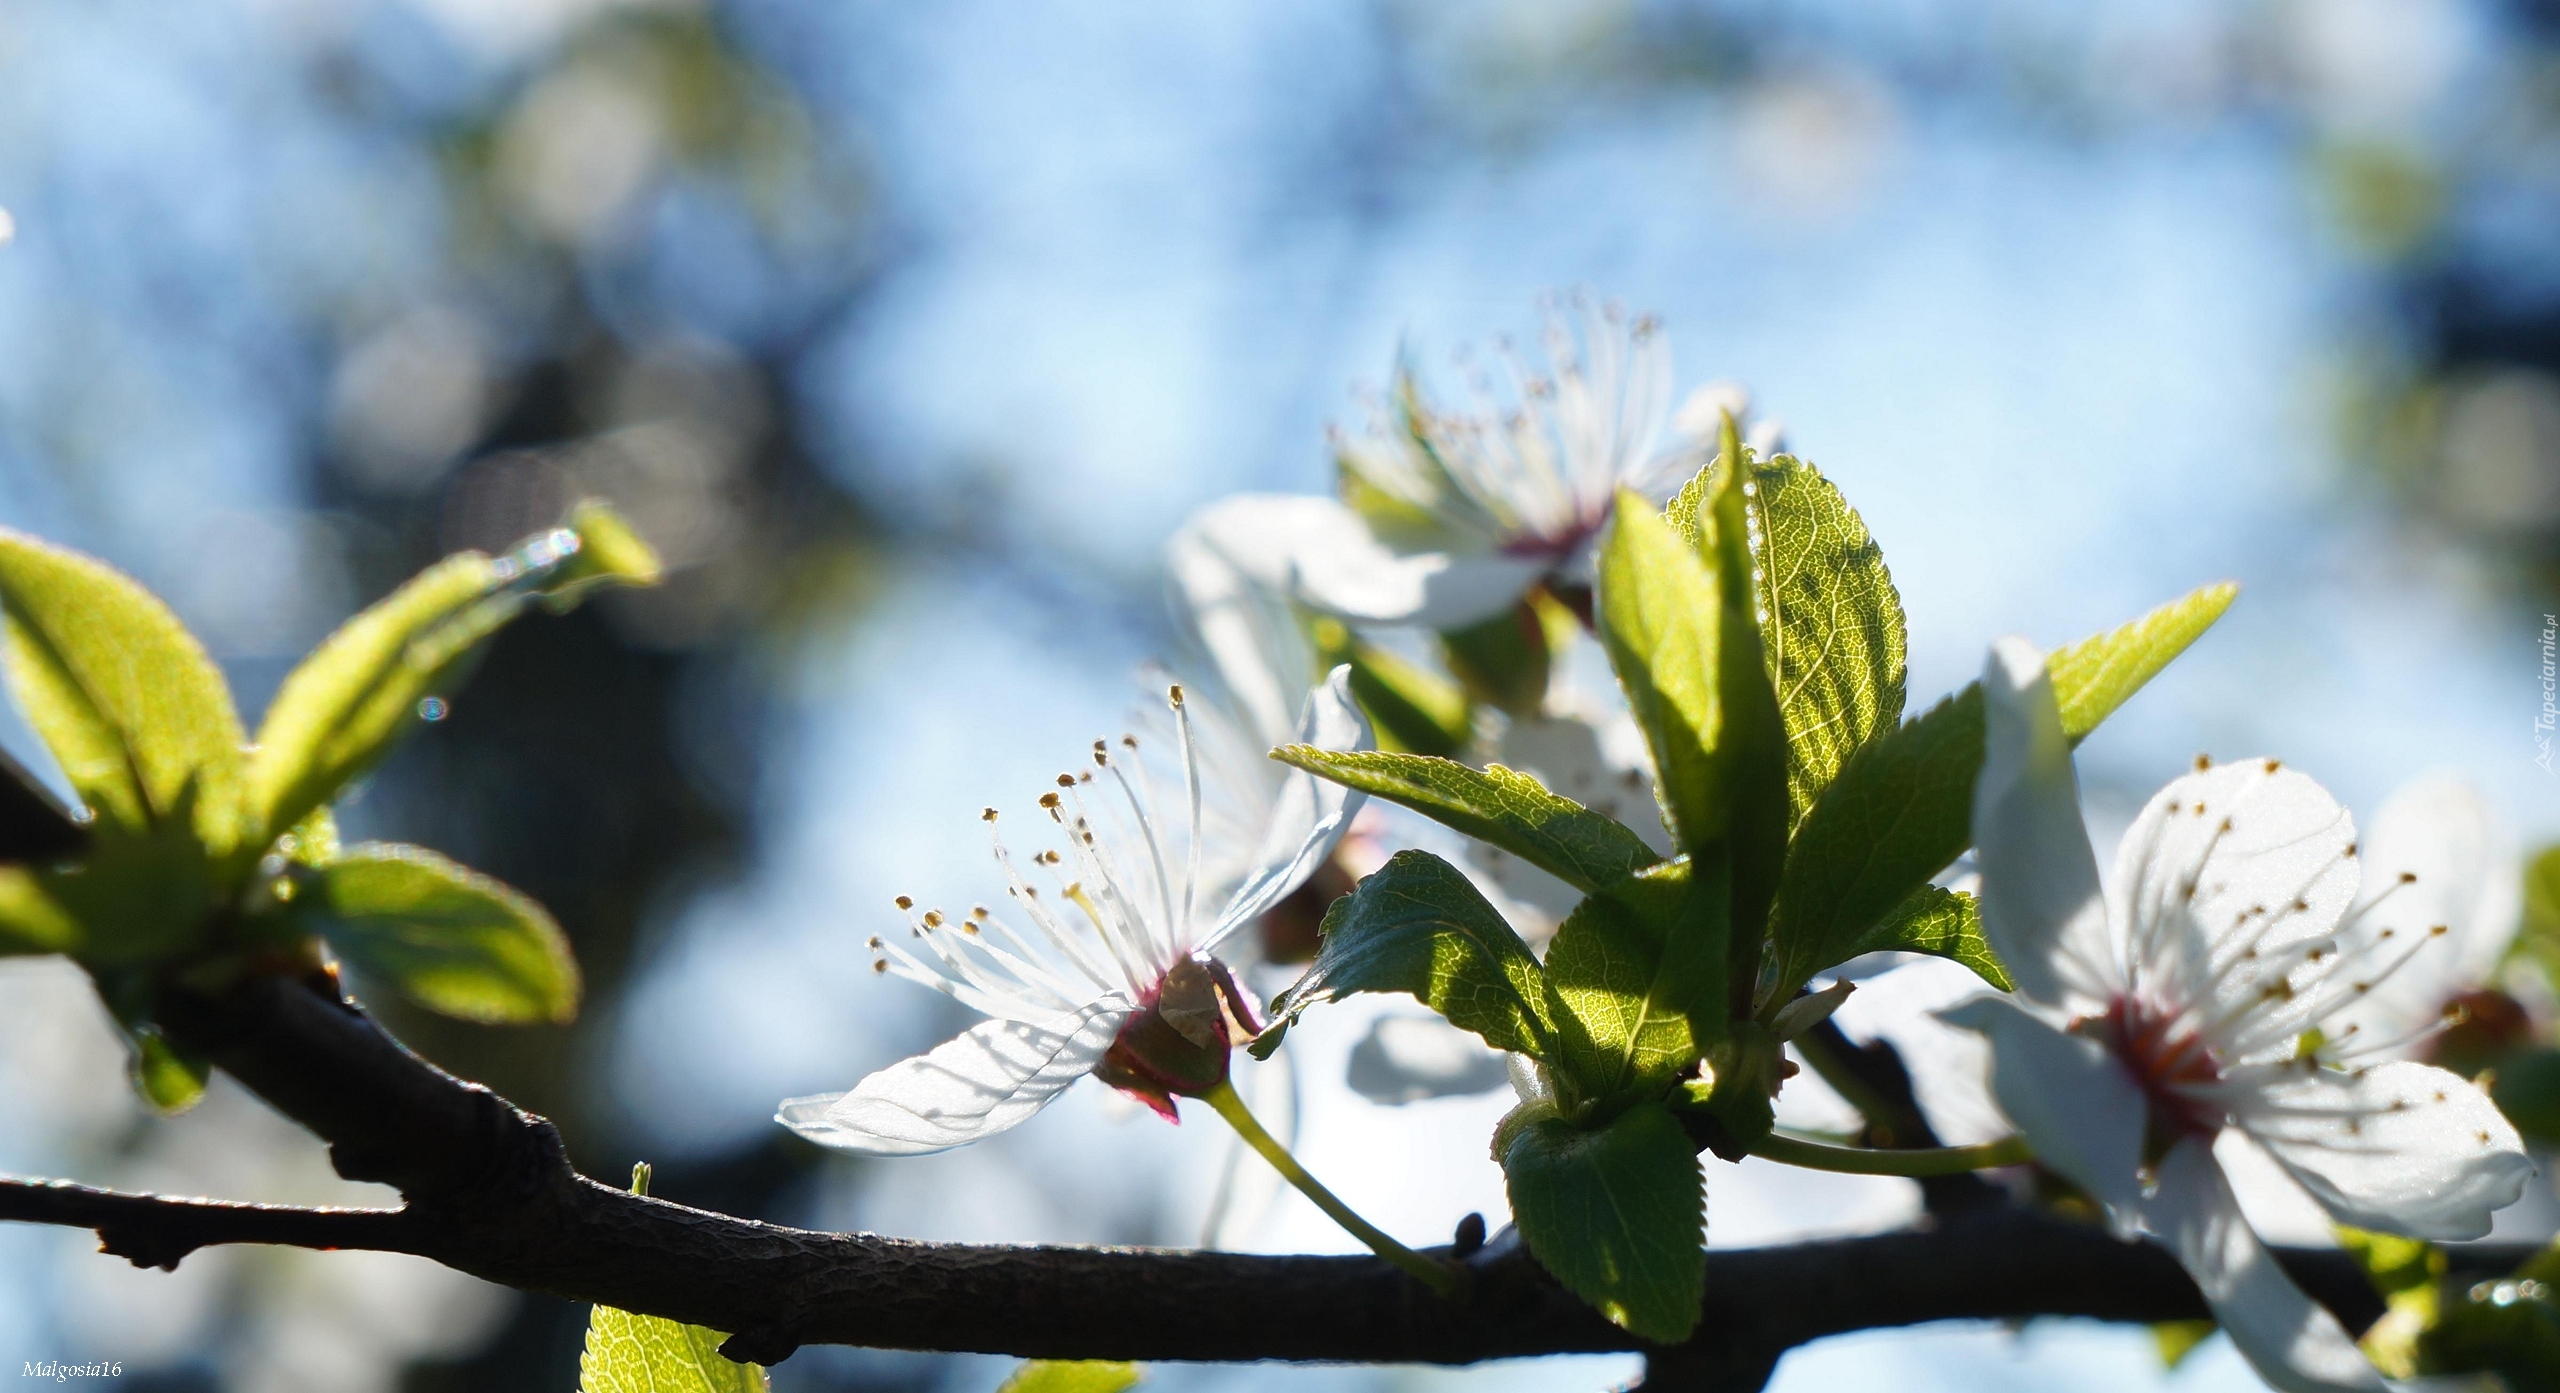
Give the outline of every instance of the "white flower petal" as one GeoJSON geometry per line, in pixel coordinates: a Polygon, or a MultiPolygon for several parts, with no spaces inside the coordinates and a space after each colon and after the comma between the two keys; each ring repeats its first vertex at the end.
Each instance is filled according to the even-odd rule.
{"type": "Polygon", "coordinates": [[[2317,994],[2265,996],[2280,989],[2299,955],[2326,942],[2356,891],[2355,828],[2351,816],[2315,780],[2269,760],[2249,758],[2180,777],[2156,794],[2125,834],[2109,893],[2110,911],[2129,933],[2128,952],[2152,986],[2212,1017],[2247,1025],[2246,1010],[2265,1019],[2231,1042],[2246,1056],[2271,1047],[2289,1051],[2292,1031],[2308,1024],[2317,994]]]}
{"type": "Polygon", "coordinates": [[[1250,529],[1258,500],[1249,497],[1221,503],[1194,515],[1168,544],[1165,560],[1178,611],[1216,667],[1223,684],[1250,721],[1254,736],[1267,747],[1288,740],[1314,673],[1315,657],[1280,583],[1258,579],[1221,547],[1221,538],[1250,529]]]}
{"type": "Polygon", "coordinates": [[[1986,661],[1981,683],[1985,709],[1985,758],[1974,796],[1973,827],[1983,886],[1980,909],[1984,933],[2022,992],[2031,999],[2072,1009],[2110,994],[2114,956],[2095,861],[2082,820],[2071,753],[2041,653],[2021,638],[1998,640],[1986,661]]]}
{"type": "Polygon", "coordinates": [[[2145,1221],[2169,1246],[2198,1285],[2220,1324],[2263,1380],[2285,1393],[2381,1393],[2386,1385],[2333,1316],[2302,1293],[2276,1263],[2246,1223],[2207,1142],[2192,1137],[2177,1144],[2162,1165],[2155,1194],[2144,1206],[2145,1221]]]}
{"type": "Polygon", "coordinates": [[[1466,627],[1507,612],[1551,564],[1548,560],[1495,553],[1397,553],[1379,545],[1368,553],[1330,552],[1301,559],[1297,579],[1299,597],[1310,606],[1352,621],[1407,625],[1442,631],[1466,627]]]}
{"type": "MultiPolygon", "coordinates": [[[[1253,866],[1196,949],[1205,954],[1303,884],[1330,855],[1365,800],[1365,794],[1291,768],[1272,805],[1262,848],[1253,866]]],[[[1374,735],[1350,694],[1348,665],[1338,667],[1309,695],[1297,742],[1337,752],[1374,749],[1374,735]]]]}
{"type": "Polygon", "coordinates": [[[1135,1009],[1126,997],[1115,993],[1048,1024],[988,1020],[929,1052],[876,1071],[846,1094],[787,1100],[776,1119],[813,1142],[836,1149],[877,1156],[924,1155],[962,1145],[1019,1125],[1096,1066],[1135,1009]]]}
{"type": "Polygon", "coordinates": [[[2412,781],[2388,798],[2365,828],[2360,855],[2364,871],[2357,909],[2349,915],[2350,930],[2358,942],[2377,943],[2383,930],[2390,929],[2395,943],[2416,948],[2406,963],[2325,1028],[2334,1040],[2351,1024],[2363,1041],[2398,1041],[2434,1023],[2452,996],[2490,982],[2517,929],[2521,872],[2516,851],[2475,789],[2457,777],[2438,775],[2412,781]],[[2446,926],[2446,934],[2429,942],[2427,935],[2436,924],[2446,926]]]}
{"type": "Polygon", "coordinates": [[[1195,521],[1198,536],[1245,575],[1286,592],[1315,609],[1352,621],[1448,629],[1479,621],[1507,610],[1550,563],[1535,557],[1428,550],[1400,551],[1379,540],[1358,513],[1337,500],[1315,496],[1245,495],[1204,511],[1195,521]]]}
{"type": "Polygon", "coordinates": [[[2493,1211],[2517,1201],[2535,1170],[2514,1128],[2481,1090],[2446,1069],[2395,1061],[2348,1073],[2295,1066],[2249,1095],[2233,1117],[2344,1224],[2442,1241],[2468,1241],[2486,1236],[2493,1211]]]}
{"type": "Polygon", "coordinates": [[[2129,1214],[2140,1199],[2137,1171],[2146,1121],[2145,1098],[2117,1059],[2094,1041],[2061,1031],[2002,997],[1984,995],[1937,1014],[1942,1021],[1984,1035],[1991,1045],[1993,1093],[2001,1107],[2031,1142],[2040,1161],[2104,1202],[2119,1216],[2129,1214]]]}

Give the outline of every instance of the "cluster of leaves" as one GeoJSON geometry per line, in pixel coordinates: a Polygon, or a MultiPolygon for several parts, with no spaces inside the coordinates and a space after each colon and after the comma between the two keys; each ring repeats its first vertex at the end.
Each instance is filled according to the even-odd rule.
{"type": "MultiPolygon", "coordinates": [[[[82,805],[58,821],[55,859],[0,867],[0,955],[64,953],[84,967],[132,1045],[136,1085],[158,1107],[180,1109],[200,1095],[208,1066],[162,1034],[154,1015],[166,989],[216,990],[252,974],[327,970],[331,952],[366,976],[440,1012],[483,1022],[562,1021],[575,1014],[580,980],[564,939],[547,913],[524,895],[422,848],[390,844],[340,845],[329,805],[419,721],[436,718],[487,638],[536,601],[561,611],[601,584],[653,584],[659,565],[650,550],[611,510],[593,502],[502,558],[466,551],[431,567],[333,633],[286,678],[251,741],[221,673],[194,637],[142,586],[98,560],[0,529],[0,610],[5,610],[7,680],[82,805]]],[[[23,773],[13,789],[22,813],[40,797],[23,773]]]]}
{"type": "MultiPolygon", "coordinates": [[[[1834,484],[1792,456],[1755,459],[1727,429],[1720,454],[1663,509],[1623,492],[1598,554],[1592,621],[1653,756],[1661,816],[1677,851],[1665,859],[1631,829],[1498,764],[1482,769],[1415,748],[1343,755],[1295,745],[1276,752],[1286,762],[1415,810],[1556,875],[1585,895],[1540,958],[1458,869],[1423,851],[1403,851],[1331,908],[1316,962],[1274,1005],[1274,1023],[1253,1048],[1266,1056],[1307,1007],[1358,992],[1407,992],[1492,1046],[1527,1060],[1526,1097],[1493,1138],[1521,1234],[1542,1264],[1615,1323],[1656,1342],[1685,1338],[1699,1317],[1704,1265],[1701,1142],[1736,1160],[1769,1134],[1786,1039],[1817,1022],[1828,1003],[1803,995],[1809,980],[1855,956],[1886,949],[1944,955],[2007,990],[1971,897],[1932,883],[1969,847],[1972,788],[1985,750],[1982,700],[1972,687],[1905,722],[1904,615],[1879,549],[1834,484]]],[[[2214,585],[2050,656],[2067,732],[2080,739],[2215,621],[2235,591],[2214,585]]],[[[1549,619],[1535,599],[1512,626],[1542,686],[1549,619]]],[[[1523,691],[1527,678],[1487,679],[1499,660],[1477,663],[1469,685],[1523,691]]],[[[1480,634],[1443,636],[1452,657],[1491,649],[1480,634]]]]}
{"type": "Polygon", "coordinates": [[[2362,1344],[2379,1369],[2393,1378],[2494,1373],[2515,1389],[2560,1387],[2560,1243],[2542,1251],[2507,1276],[2459,1285],[2449,1282],[2446,1254],[2426,1241],[2353,1230],[2340,1230],[2343,1247],[2356,1258],[2387,1302],[2386,1315],[2365,1334],[2362,1344]]]}

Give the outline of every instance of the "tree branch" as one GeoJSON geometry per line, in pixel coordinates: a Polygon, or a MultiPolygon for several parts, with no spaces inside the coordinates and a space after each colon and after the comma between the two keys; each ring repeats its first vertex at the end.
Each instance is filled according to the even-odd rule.
{"type": "Polygon", "coordinates": [[[259,1243],[327,1250],[350,1249],[415,1252],[408,1235],[414,1226],[410,1216],[398,1210],[277,1206],[114,1192],[66,1182],[0,1179],[0,1219],[95,1229],[103,1252],[126,1258],[138,1266],[172,1270],[196,1248],[220,1244],[259,1243]]]}
{"type": "MultiPolygon", "coordinates": [[[[551,1125],[418,1059],[337,995],[334,982],[263,978],[221,997],[168,996],[160,1018],[171,1032],[328,1141],[341,1175],[400,1187],[404,1210],[301,1210],[120,1194],[61,1184],[0,1182],[0,1218],[96,1228],[109,1252],[165,1268],[207,1243],[260,1242],[415,1253],[500,1284],[684,1320],[732,1333],[731,1355],[769,1363],[810,1343],[1075,1358],[1466,1363],[1491,1358],[1646,1348],[1561,1290],[1508,1238],[1469,1255],[1475,1293],[1458,1307],[1373,1257],[1268,1256],[1138,1249],[959,1245],[807,1231],[713,1214],[627,1193],[575,1174],[551,1125]]],[[[2205,1306],[2167,1253],[2030,1209],[1983,1207],[1894,1234],[1710,1254],[1703,1323],[1685,1347],[1654,1351],[1654,1387],[1753,1387],[1785,1350],[1835,1333],[1940,1320],[2066,1315],[2137,1321],[2202,1317],[2205,1306]]],[[[2356,1329],[2378,1316],[2381,1303],[2349,1260],[2334,1251],[2282,1254],[2294,1277],[2356,1329]]],[[[2465,1258],[2502,1271],[2523,1260],[2526,1249],[2480,1249],[2465,1258]]]]}

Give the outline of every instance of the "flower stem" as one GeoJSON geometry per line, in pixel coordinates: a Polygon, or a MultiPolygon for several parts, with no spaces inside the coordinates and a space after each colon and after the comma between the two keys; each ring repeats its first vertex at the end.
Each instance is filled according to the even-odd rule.
{"type": "Polygon", "coordinates": [[[1313,1177],[1286,1148],[1264,1130],[1228,1081],[1199,1095],[1254,1149],[1315,1205],[1381,1257],[1454,1302],[1463,1298],[1463,1285],[1460,1272],[1418,1254],[1367,1222],[1313,1177]]]}
{"type": "Polygon", "coordinates": [[[2016,1134],[1994,1142],[1970,1146],[1903,1149],[1856,1148],[1836,1146],[1773,1132],[1750,1148],[1753,1155],[1803,1168],[1840,1173],[1913,1177],[1941,1176],[2022,1163],[2033,1159],[2033,1151],[2024,1137],[2016,1134]]]}

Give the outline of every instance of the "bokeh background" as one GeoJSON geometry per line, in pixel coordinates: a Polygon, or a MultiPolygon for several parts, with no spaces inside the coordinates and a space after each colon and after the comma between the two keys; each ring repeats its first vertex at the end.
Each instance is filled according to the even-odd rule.
{"type": "MultiPolygon", "coordinates": [[[[2002,631],[2058,643],[2221,576],[2247,586],[2232,618],[2086,746],[2083,777],[2119,818],[2197,751],[2284,756],[2363,809],[2425,770],[2471,777],[2523,844],[2560,835],[2560,782],[2533,764],[2541,619],[2560,591],[2560,10],[2540,0],[1318,0],[1272,5],[433,0],[1,0],[0,519],[102,554],[154,586],[206,639],[255,713],[296,654],[441,551],[507,543],[590,491],[619,501],[677,568],[670,585],[511,630],[457,700],[347,810],[349,831],[435,845],[537,894],[574,936],[592,998],[574,1028],[490,1031],[382,1009],[424,1053],[558,1120],[590,1174],[655,1162],[658,1194],[747,1215],[943,1238],[1196,1242],[1227,1151],[1213,1123],[1169,1130],[1089,1088],[1005,1139],[924,1161],[826,1159],[768,1123],[776,1098],[840,1086],[958,1024],[943,1000],[872,976],[862,944],[902,891],[958,903],[988,883],[978,806],[1020,800],[1131,707],[1130,667],[1171,647],[1156,550],[1188,509],[1230,490],[1326,488],[1324,435],[1395,362],[1534,331],[1537,292],[1580,285],[1665,318],[1683,386],[1735,377],[1846,490],[1885,547],[1911,616],[1914,701],[1959,685],[2002,631]]],[[[569,1390],[584,1313],[394,1257],[218,1250],[162,1275],[96,1256],[83,1233],[0,1229],[0,1375],[31,1359],[122,1360],[131,1390],[569,1390]]],[[[362,1199],[307,1138],[228,1085],[176,1121],[141,1114],[102,1014],[67,966],[0,963],[0,1170],[262,1200],[362,1199]]],[[[1376,1107],[1339,1082],[1377,1006],[1311,1021],[1295,1060],[1301,1154],[1358,1206],[1417,1243],[1502,1200],[1483,1142],[1499,1097],[1376,1107]]],[[[2255,1382],[2219,1342],[2164,1372],[2146,1331],[2058,1323],[1869,1334],[1790,1356],[1775,1387],[2241,1389],[2255,1382]]],[[[1711,1172],[1711,1245],[1881,1227],[1915,1211],[1905,1182],[1812,1177],[1750,1165],[1711,1172]]],[[[1605,1388],[1633,1361],[1596,1358],[1468,1371],[1159,1369],[1166,1389],[1605,1388]]],[[[775,1370],[778,1390],[990,1390],[1005,1362],[811,1349],[775,1370]]],[[[1348,1243],[1291,1196],[1236,1230],[1249,1247],[1341,1250],[1348,1243]]]]}

